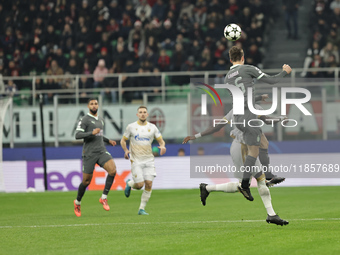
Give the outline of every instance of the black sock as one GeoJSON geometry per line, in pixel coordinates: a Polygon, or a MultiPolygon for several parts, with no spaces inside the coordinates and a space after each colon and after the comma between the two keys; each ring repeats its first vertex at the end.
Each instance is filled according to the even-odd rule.
{"type": "Polygon", "coordinates": [[[271,178],[276,177],[270,172],[269,168],[269,164],[270,162],[268,154],[268,149],[264,149],[260,148],[259,151],[259,159],[263,167],[263,170],[266,177],[266,179],[273,179],[271,178]]]}
{"type": "Polygon", "coordinates": [[[244,189],[245,189],[249,188],[249,181],[251,177],[252,173],[252,167],[255,166],[256,158],[253,157],[249,155],[247,155],[247,156],[244,163],[244,167],[245,173],[244,171],[243,178],[241,183],[241,187],[244,189]]]}
{"type": "Polygon", "coordinates": [[[108,195],[109,192],[113,183],[115,176],[107,175],[106,181],[105,183],[105,187],[103,191],[104,196],[105,195],[108,195]]]}
{"type": "Polygon", "coordinates": [[[78,189],[77,201],[78,201],[80,202],[85,192],[88,185],[85,185],[81,182],[78,189]]]}

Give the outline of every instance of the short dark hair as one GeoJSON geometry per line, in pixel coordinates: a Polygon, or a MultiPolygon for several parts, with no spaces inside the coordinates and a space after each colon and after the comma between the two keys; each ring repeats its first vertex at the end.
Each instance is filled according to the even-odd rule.
{"type": "Polygon", "coordinates": [[[243,50],[237,47],[238,46],[233,46],[229,51],[229,55],[231,62],[234,62],[241,61],[242,57],[243,55],[244,57],[244,53],[243,50]]]}
{"type": "Polygon", "coordinates": [[[89,102],[93,100],[99,101],[98,100],[97,98],[96,98],[89,98],[87,104],[91,103],[89,102]]]}
{"type": "Polygon", "coordinates": [[[138,107],[137,111],[142,108],[145,108],[147,111],[147,107],[142,105],[143,106],[139,106],[139,109],[138,107]]]}

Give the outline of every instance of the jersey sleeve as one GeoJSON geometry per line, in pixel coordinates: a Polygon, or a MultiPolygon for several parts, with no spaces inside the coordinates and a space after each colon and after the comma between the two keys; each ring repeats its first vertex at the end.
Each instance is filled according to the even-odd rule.
{"type": "Polygon", "coordinates": [[[129,140],[131,133],[130,129],[130,125],[129,124],[126,128],[126,129],[123,135],[123,139],[125,140],[129,140]]]}
{"type": "Polygon", "coordinates": [[[161,139],[162,137],[162,136],[159,130],[155,124],[154,126],[154,137],[157,141],[161,139]]]}
{"type": "Polygon", "coordinates": [[[76,130],[76,131],[85,132],[87,124],[86,123],[86,119],[82,118],[78,123],[76,130]]]}
{"type": "Polygon", "coordinates": [[[248,74],[253,78],[260,79],[266,74],[264,73],[258,68],[254,66],[247,66],[247,70],[246,68],[248,74]]]}

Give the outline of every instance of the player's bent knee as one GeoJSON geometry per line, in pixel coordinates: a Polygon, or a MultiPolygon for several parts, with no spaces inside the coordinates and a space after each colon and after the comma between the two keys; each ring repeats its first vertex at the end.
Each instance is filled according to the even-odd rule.
{"type": "Polygon", "coordinates": [[[138,182],[140,183],[135,183],[134,186],[134,188],[140,190],[138,189],[142,189],[144,185],[144,182],[138,182]]]}

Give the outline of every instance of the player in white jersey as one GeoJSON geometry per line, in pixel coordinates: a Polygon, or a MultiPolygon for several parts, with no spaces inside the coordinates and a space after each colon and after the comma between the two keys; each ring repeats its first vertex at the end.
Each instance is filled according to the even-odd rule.
{"type": "Polygon", "coordinates": [[[138,120],[128,125],[121,140],[121,145],[125,153],[124,157],[131,160],[131,168],[132,180],[126,180],[125,196],[130,197],[131,188],[138,189],[142,189],[145,184],[145,188],[141,197],[141,201],[138,213],[140,215],[149,215],[145,211],[145,207],[151,195],[153,181],[156,176],[154,161],[154,157],[151,145],[155,137],[159,144],[160,154],[161,156],[166,152],[165,143],[160,132],[156,126],[146,120],[148,116],[147,108],[144,106],[140,106],[137,111],[138,120]],[[126,143],[127,140],[130,140],[130,148],[128,151],[126,143]]]}
{"type": "MultiPolygon", "coordinates": [[[[245,157],[247,156],[248,150],[247,146],[244,141],[243,132],[238,129],[234,126],[233,130],[230,132],[230,136],[234,139],[230,148],[230,153],[233,162],[237,170],[234,175],[234,177],[239,179],[239,182],[232,182],[213,185],[209,185],[202,183],[200,185],[201,201],[204,206],[206,205],[206,199],[212,191],[216,191],[230,193],[234,193],[240,190],[240,182],[242,181],[243,175],[242,167],[244,166],[245,157]]],[[[289,222],[282,219],[276,214],[272,206],[270,192],[267,186],[271,186],[277,183],[270,181],[266,183],[265,175],[262,170],[262,166],[257,158],[255,163],[255,167],[252,172],[252,176],[257,180],[257,188],[267,212],[267,222],[283,226],[288,224],[289,222]]],[[[202,136],[214,133],[221,129],[225,124],[230,124],[233,117],[233,109],[222,119],[226,120],[220,122],[216,129],[209,128],[210,132],[203,131],[202,134],[197,134],[194,136],[189,136],[184,139],[182,143],[186,143],[190,140],[194,140],[202,136]]],[[[268,122],[269,116],[257,116],[267,124],[272,122],[268,122]]],[[[269,118],[272,119],[276,119],[274,123],[282,120],[286,117],[281,116],[277,118],[269,118]]],[[[264,110],[261,106],[255,104],[255,108],[259,110],[264,110]]],[[[262,95],[266,98],[267,98],[267,95],[262,95]]],[[[249,181],[250,184],[251,179],[249,181]]]]}

